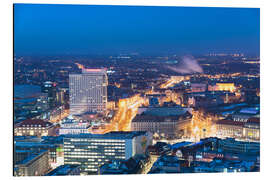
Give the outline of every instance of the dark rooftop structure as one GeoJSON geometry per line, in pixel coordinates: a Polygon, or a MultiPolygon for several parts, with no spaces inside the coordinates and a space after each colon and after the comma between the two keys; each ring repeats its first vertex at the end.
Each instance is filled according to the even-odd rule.
{"type": "Polygon", "coordinates": [[[47,121],[46,121],[39,119],[28,119],[23,121],[16,126],[21,127],[29,127],[27,126],[32,127],[49,127],[53,125],[53,124],[47,121]]]}
{"type": "Polygon", "coordinates": [[[159,157],[157,161],[154,164],[151,169],[150,174],[153,173],[180,173],[180,161],[178,157],[177,156],[169,155],[164,155],[160,157],[159,157]]]}
{"type": "Polygon", "coordinates": [[[58,176],[73,175],[80,175],[80,166],[78,165],[62,165],[60,166],[55,169],[51,171],[47,174],[44,176],[58,176]]]}
{"type": "Polygon", "coordinates": [[[144,131],[113,131],[105,134],[74,134],[68,134],[63,137],[68,138],[92,138],[109,139],[132,139],[137,136],[145,135],[148,132],[144,131]]]}
{"type": "Polygon", "coordinates": [[[233,119],[229,118],[220,120],[215,123],[217,124],[229,125],[240,126],[246,126],[244,125],[249,124],[260,125],[260,118],[256,117],[253,117],[249,118],[246,122],[242,121],[234,121],[233,119]]]}
{"type": "Polygon", "coordinates": [[[245,122],[237,121],[230,120],[224,119],[225,120],[220,120],[215,123],[218,124],[227,125],[240,126],[244,126],[245,122]]]}
{"type": "Polygon", "coordinates": [[[35,160],[37,158],[41,156],[48,151],[44,150],[41,150],[40,152],[36,153],[32,153],[24,159],[22,161],[18,162],[17,161],[17,165],[21,165],[28,164],[35,160]]]}
{"type": "Polygon", "coordinates": [[[134,122],[160,122],[173,121],[177,121],[179,120],[179,116],[171,116],[163,117],[150,115],[146,115],[142,114],[144,115],[138,115],[131,121],[134,122]]]}
{"type": "Polygon", "coordinates": [[[135,174],[139,173],[142,167],[143,167],[144,161],[147,161],[148,157],[144,155],[138,155],[133,157],[132,157],[127,160],[115,160],[108,163],[106,163],[99,168],[99,173],[102,174],[135,174]]]}
{"type": "Polygon", "coordinates": [[[143,112],[145,115],[162,116],[177,116],[184,115],[188,110],[187,108],[183,108],[180,106],[175,106],[171,107],[156,107],[148,108],[143,112]]]}

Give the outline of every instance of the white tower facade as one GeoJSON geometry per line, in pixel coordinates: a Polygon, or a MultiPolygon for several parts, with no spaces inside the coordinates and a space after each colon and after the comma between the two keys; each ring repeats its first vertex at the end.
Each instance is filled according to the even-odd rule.
{"type": "Polygon", "coordinates": [[[106,111],[107,95],[107,90],[108,80],[107,76],[106,69],[83,69],[81,74],[70,74],[69,77],[69,86],[70,108],[70,114],[81,114],[85,112],[103,113],[106,111]]]}

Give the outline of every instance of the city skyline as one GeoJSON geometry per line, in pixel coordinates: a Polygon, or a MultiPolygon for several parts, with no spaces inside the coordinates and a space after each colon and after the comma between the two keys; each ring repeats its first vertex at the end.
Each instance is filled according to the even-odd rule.
{"type": "Polygon", "coordinates": [[[80,5],[14,4],[14,40],[15,44],[14,49],[16,55],[59,55],[104,54],[137,53],[154,55],[173,54],[181,55],[186,54],[203,54],[211,52],[233,53],[238,52],[255,55],[259,56],[260,33],[260,10],[257,8],[223,8],[193,7],[163,7],[141,6],[94,6],[80,5]]]}
{"type": "Polygon", "coordinates": [[[178,7],[114,6],[15,4],[14,13],[13,106],[13,176],[62,176],[81,175],[187,173],[260,172],[260,87],[259,22],[260,10],[255,8],[200,8],[178,7]]]}

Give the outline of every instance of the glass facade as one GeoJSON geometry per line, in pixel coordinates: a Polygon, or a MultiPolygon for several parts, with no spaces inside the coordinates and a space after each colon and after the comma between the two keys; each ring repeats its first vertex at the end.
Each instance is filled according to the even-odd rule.
{"type": "Polygon", "coordinates": [[[64,164],[79,164],[81,167],[81,172],[97,172],[99,166],[111,160],[121,160],[126,159],[126,149],[127,149],[125,140],[115,139],[104,139],[84,138],[64,138],[64,164]]]}
{"type": "Polygon", "coordinates": [[[100,166],[107,162],[114,160],[126,160],[137,154],[145,154],[145,147],[152,143],[152,134],[147,132],[132,131],[134,132],[112,132],[105,134],[83,134],[65,135],[64,140],[64,164],[71,164],[80,165],[80,169],[82,173],[97,173],[100,166]]]}

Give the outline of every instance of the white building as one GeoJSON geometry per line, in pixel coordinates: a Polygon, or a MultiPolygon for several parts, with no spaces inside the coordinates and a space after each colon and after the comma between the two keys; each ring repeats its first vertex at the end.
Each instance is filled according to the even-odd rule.
{"type": "Polygon", "coordinates": [[[147,146],[152,144],[152,134],[147,132],[112,132],[105,134],[90,134],[68,135],[64,136],[64,164],[79,164],[81,168],[81,172],[86,173],[95,173],[98,171],[98,167],[109,161],[116,160],[126,160],[133,156],[137,154],[144,154],[147,146]]]}
{"type": "Polygon", "coordinates": [[[100,113],[105,112],[106,108],[107,98],[107,88],[108,82],[107,78],[106,69],[83,69],[81,74],[70,74],[69,77],[69,85],[70,107],[70,114],[80,114],[86,112],[95,112],[100,113]]]}
{"type": "Polygon", "coordinates": [[[59,135],[72,134],[79,134],[84,133],[82,134],[89,133],[90,125],[90,123],[84,120],[78,120],[74,119],[70,114],[70,116],[66,118],[62,121],[61,126],[59,130],[59,135]]]}
{"type": "Polygon", "coordinates": [[[54,135],[54,131],[55,129],[53,124],[47,121],[46,121],[39,119],[27,119],[18,124],[14,127],[14,135],[17,136],[39,136],[37,137],[46,136],[52,136],[54,135]]]}

